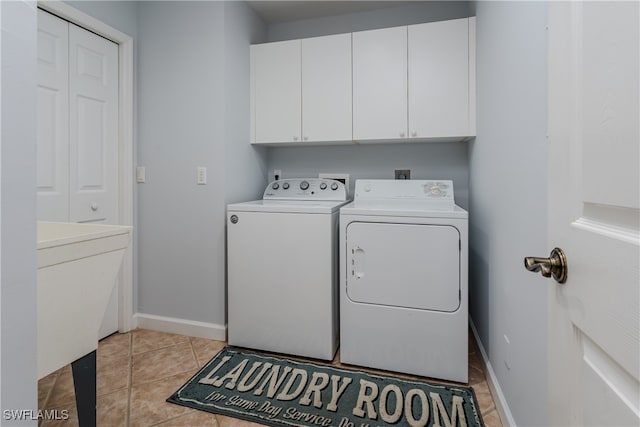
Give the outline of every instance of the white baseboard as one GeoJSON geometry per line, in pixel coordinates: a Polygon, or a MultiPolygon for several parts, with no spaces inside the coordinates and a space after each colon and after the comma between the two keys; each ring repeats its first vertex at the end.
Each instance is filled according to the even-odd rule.
{"type": "Polygon", "coordinates": [[[506,400],[486,352],[480,339],[476,328],[471,318],[469,318],[469,321],[472,332],[478,345],[485,368],[485,370],[488,375],[487,382],[494,399],[495,406],[503,425],[504,426],[516,427],[516,423],[510,410],[506,400]]]}
{"type": "Polygon", "coordinates": [[[226,341],[226,325],[220,325],[216,324],[169,317],[140,313],[134,314],[134,325],[140,328],[162,332],[179,334],[189,336],[209,339],[221,341],[226,341]]]}

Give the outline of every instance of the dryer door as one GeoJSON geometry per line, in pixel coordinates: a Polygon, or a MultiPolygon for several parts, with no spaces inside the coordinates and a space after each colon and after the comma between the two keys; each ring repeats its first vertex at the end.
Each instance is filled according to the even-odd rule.
{"type": "Polygon", "coordinates": [[[447,312],[457,311],[460,304],[460,236],[456,227],[446,225],[404,224],[357,222],[352,222],[347,227],[347,281],[346,291],[348,298],[355,302],[447,312]]]}

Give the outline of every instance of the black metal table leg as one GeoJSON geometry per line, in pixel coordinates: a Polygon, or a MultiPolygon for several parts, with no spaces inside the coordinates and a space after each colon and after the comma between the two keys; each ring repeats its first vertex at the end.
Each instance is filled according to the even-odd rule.
{"type": "Polygon", "coordinates": [[[72,368],[78,417],[80,427],[96,427],[96,421],[96,350],[72,362],[72,368]]]}

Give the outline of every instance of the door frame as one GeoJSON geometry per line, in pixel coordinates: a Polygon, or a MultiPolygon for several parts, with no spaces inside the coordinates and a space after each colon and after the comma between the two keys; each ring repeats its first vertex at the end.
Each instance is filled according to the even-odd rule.
{"type": "MultiPolygon", "coordinates": [[[[133,226],[133,166],[134,162],[133,137],[133,43],[132,37],[67,4],[60,1],[46,1],[38,0],[38,7],[93,32],[118,44],[118,72],[119,78],[118,107],[118,222],[122,225],[133,226]]],[[[136,245],[136,233],[134,229],[131,245],[125,252],[121,269],[118,278],[118,332],[127,332],[135,327],[133,307],[133,256],[136,245]]]]}

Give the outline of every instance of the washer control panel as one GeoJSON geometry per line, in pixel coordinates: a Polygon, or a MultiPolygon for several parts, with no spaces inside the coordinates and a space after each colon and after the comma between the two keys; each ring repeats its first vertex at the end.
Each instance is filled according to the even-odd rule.
{"type": "Polygon", "coordinates": [[[294,178],[292,179],[283,179],[271,182],[266,188],[263,195],[263,199],[268,200],[315,200],[338,201],[344,201],[348,200],[345,186],[342,182],[330,179],[316,178],[294,178]]]}

